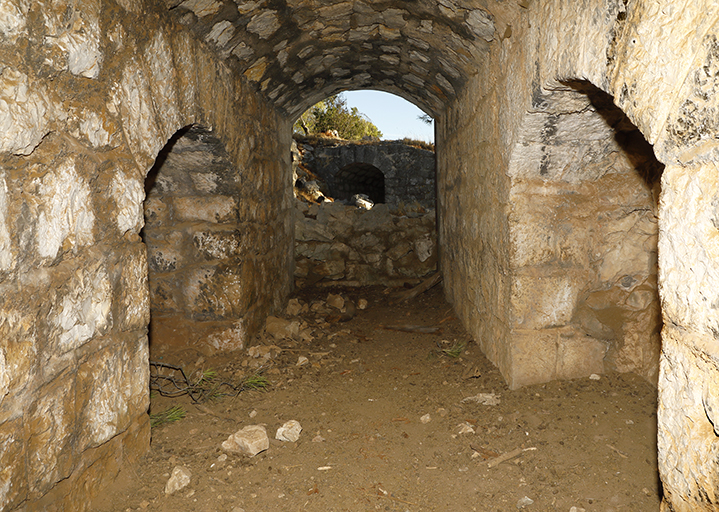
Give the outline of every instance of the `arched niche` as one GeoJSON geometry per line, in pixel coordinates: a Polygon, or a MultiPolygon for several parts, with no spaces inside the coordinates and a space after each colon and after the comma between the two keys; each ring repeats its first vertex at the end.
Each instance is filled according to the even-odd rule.
{"type": "Polygon", "coordinates": [[[238,203],[243,191],[240,175],[232,164],[221,140],[209,130],[201,126],[193,125],[179,130],[160,152],[146,179],[145,226],[141,235],[147,246],[151,319],[150,335],[151,351],[158,352],[180,346],[192,346],[201,351],[228,350],[242,348],[247,330],[247,314],[257,297],[253,256],[250,252],[252,232],[244,228],[238,203]]]}
{"type": "Polygon", "coordinates": [[[510,167],[509,223],[511,252],[511,276],[509,361],[512,367],[503,369],[512,387],[564,378],[575,378],[608,371],[634,372],[657,384],[660,346],[661,314],[657,281],[657,204],[662,166],[655,157],[651,146],[608,95],[585,81],[560,84],[535,99],[530,112],[526,115],[518,143],[514,147],[510,167]]]}

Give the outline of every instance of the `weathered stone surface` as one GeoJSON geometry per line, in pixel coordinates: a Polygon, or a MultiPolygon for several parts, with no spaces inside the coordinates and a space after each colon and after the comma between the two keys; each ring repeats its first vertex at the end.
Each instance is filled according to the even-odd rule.
{"type": "Polygon", "coordinates": [[[165,486],[165,494],[168,495],[172,494],[188,486],[191,481],[191,472],[187,468],[179,466],[175,466],[165,486]]]}
{"type": "Polygon", "coordinates": [[[269,448],[269,439],[267,435],[265,427],[260,425],[249,425],[231,435],[227,440],[222,443],[222,449],[230,453],[242,454],[252,457],[269,448]]]}

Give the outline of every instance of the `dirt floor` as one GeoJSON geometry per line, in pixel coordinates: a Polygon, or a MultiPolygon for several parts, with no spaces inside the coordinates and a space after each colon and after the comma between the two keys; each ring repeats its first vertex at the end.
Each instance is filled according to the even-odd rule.
{"type": "Polygon", "coordinates": [[[369,302],[348,321],[325,304],[329,291],[322,288],[296,295],[302,303],[315,309],[296,316],[305,322],[304,340],[257,338],[255,343],[279,346],[283,351],[269,350],[267,359],[249,357],[247,352],[212,358],[191,349],[178,350],[175,340],[152,339],[152,360],[183,367],[188,375],[210,369],[217,371],[216,381],[240,382],[258,371],[271,382],[267,391],[244,391],[235,397],[217,398],[195,406],[187,395],[171,399],[152,392],[152,415],[180,405],[186,413],[184,419],[152,428],[152,447],[138,468],[125,467],[114,485],[94,507],[98,511],[363,511],[367,510],[412,511],[657,511],[661,495],[656,456],[656,390],[639,377],[629,374],[616,374],[509,390],[498,372],[461,327],[438,286],[403,305],[391,305],[383,289],[332,290],[357,305],[362,298],[369,302]],[[233,433],[248,425],[264,425],[270,438],[269,449],[253,457],[225,453],[220,445],[233,433]],[[303,430],[297,443],[277,441],[274,432],[288,420],[298,420],[303,430]],[[164,488],[176,466],[187,468],[191,476],[189,485],[167,496],[164,488]],[[387,327],[440,327],[435,333],[393,331],[387,327]],[[297,366],[301,356],[308,362],[297,366]]]}

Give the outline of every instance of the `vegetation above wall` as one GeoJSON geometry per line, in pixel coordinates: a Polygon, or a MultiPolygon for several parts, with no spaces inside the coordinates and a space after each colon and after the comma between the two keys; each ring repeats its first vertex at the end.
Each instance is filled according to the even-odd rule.
{"type": "Polygon", "coordinates": [[[376,138],[382,137],[382,133],[367,116],[359,112],[356,107],[348,108],[346,100],[343,95],[339,94],[330,97],[323,101],[316,104],[301,115],[293,127],[294,133],[302,133],[306,136],[330,132],[345,140],[360,140],[365,137],[376,138]]]}

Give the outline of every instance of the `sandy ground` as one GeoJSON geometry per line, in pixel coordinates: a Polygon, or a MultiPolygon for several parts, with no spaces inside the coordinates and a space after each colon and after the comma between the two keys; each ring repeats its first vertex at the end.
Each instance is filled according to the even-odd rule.
{"type": "MultiPolygon", "coordinates": [[[[177,405],[187,412],[184,419],[153,428],[151,449],[137,467],[125,466],[117,481],[92,508],[100,512],[148,510],[153,511],[468,511],[657,511],[661,500],[656,455],[656,389],[632,374],[607,374],[599,378],[550,383],[510,391],[498,372],[458,323],[438,286],[405,304],[392,306],[381,289],[333,290],[356,303],[364,297],[369,305],[347,322],[325,322],[326,312],[300,314],[313,340],[272,340],[260,337],[253,343],[279,346],[283,351],[268,361],[250,358],[246,352],[210,357],[178,344],[184,334],[151,340],[152,360],[184,367],[187,373],[210,369],[217,371],[217,379],[236,383],[260,370],[272,385],[265,391],[247,391],[195,405],[187,395],[170,399],[153,392],[150,412],[155,414],[177,405]],[[220,446],[231,434],[248,425],[264,425],[271,439],[269,449],[253,457],[225,453],[220,446]],[[293,418],[304,428],[297,443],[274,440],[276,429],[293,418]],[[179,465],[191,473],[190,484],[168,496],[164,489],[171,473],[179,465]],[[436,333],[404,332],[385,328],[400,325],[440,327],[436,333]],[[446,350],[466,344],[459,354],[446,350]],[[489,404],[464,399],[478,396],[489,404]],[[515,455],[499,464],[497,457],[515,455]],[[300,355],[309,361],[298,368],[300,355]]],[[[328,290],[316,290],[296,295],[307,306],[327,298],[328,290]]]]}

